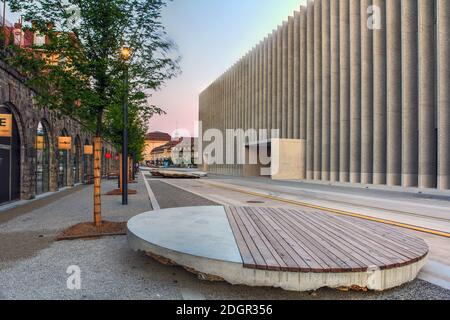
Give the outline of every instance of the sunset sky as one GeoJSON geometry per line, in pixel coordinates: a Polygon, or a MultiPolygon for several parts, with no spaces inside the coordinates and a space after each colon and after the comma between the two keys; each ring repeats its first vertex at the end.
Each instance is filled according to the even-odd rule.
{"type": "Polygon", "coordinates": [[[229,67],[274,29],[285,19],[307,1],[303,0],[175,0],[168,5],[164,12],[163,22],[171,39],[175,41],[178,46],[179,55],[183,58],[181,63],[182,75],[176,79],[169,81],[165,87],[153,95],[151,102],[161,107],[168,113],[164,116],[157,116],[151,121],[150,130],[154,131],[158,130],[173,133],[177,127],[194,133],[194,123],[198,118],[198,95],[204,89],[229,67]]]}
{"type": "MultiPolygon", "coordinates": [[[[154,117],[150,124],[150,131],[162,131],[172,134],[177,129],[184,129],[193,134],[194,130],[194,123],[198,118],[198,95],[204,89],[229,67],[274,29],[284,20],[307,1],[305,0],[172,0],[168,5],[163,14],[163,23],[169,36],[178,46],[178,55],[182,57],[181,66],[182,74],[177,78],[170,81],[159,91],[153,94],[151,103],[164,109],[168,115],[154,117]]],[[[7,16],[10,22],[17,21],[18,15],[9,12],[7,16]]]]}

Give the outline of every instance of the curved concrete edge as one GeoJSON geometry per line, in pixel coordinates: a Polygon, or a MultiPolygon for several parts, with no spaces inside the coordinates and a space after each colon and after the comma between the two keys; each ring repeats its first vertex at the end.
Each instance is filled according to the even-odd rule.
{"type": "Polygon", "coordinates": [[[243,264],[215,260],[181,253],[157,246],[147,242],[139,238],[130,231],[128,231],[128,239],[130,247],[136,251],[148,253],[163,257],[172,261],[178,265],[184,267],[194,270],[199,273],[220,278],[233,285],[245,285],[253,287],[271,287],[280,288],[289,291],[313,291],[324,287],[333,288],[365,288],[375,291],[382,291],[394,288],[415,280],[419,273],[426,263],[427,257],[415,263],[402,267],[386,270],[375,270],[367,272],[341,273],[302,273],[259,270],[244,268],[243,264]]]}

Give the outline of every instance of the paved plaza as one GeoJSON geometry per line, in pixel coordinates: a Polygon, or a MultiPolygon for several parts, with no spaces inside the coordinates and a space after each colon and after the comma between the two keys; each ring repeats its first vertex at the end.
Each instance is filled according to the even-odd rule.
{"type": "MultiPolygon", "coordinates": [[[[256,288],[201,281],[194,275],[179,267],[165,266],[150,258],[129,249],[126,236],[107,237],[102,239],[55,242],[56,235],[64,229],[77,223],[91,220],[92,187],[80,187],[13,209],[0,213],[0,241],[2,248],[0,255],[0,299],[183,299],[187,300],[200,299],[441,299],[450,300],[450,291],[420,279],[396,289],[381,293],[373,292],[345,292],[337,290],[322,289],[316,292],[297,293],[271,288],[256,288]],[[67,268],[74,265],[81,268],[82,290],[67,290],[67,268]]],[[[199,196],[194,193],[172,186],[177,180],[148,179],[149,185],[161,207],[196,206],[219,205],[219,199],[225,200],[228,195],[216,193],[216,201],[199,196]]],[[[147,189],[141,175],[138,184],[132,186],[139,194],[131,197],[129,207],[123,207],[120,202],[120,197],[103,197],[103,207],[104,219],[111,221],[125,221],[138,214],[152,210],[147,189]]],[[[117,181],[106,181],[102,183],[104,193],[116,187],[117,181]]],[[[237,195],[234,200],[239,201],[237,195]]]]}

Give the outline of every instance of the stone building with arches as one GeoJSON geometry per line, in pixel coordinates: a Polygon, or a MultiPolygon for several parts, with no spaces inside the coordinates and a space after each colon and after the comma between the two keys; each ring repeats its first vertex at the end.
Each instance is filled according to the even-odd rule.
{"type": "MultiPolygon", "coordinates": [[[[93,155],[85,153],[85,146],[93,145],[93,135],[83,128],[82,124],[71,118],[59,118],[49,109],[37,107],[33,101],[36,93],[25,85],[24,79],[14,70],[7,66],[4,62],[0,60],[0,114],[11,115],[12,123],[12,137],[0,137],[0,205],[18,200],[29,200],[34,198],[38,195],[56,191],[83,183],[91,183],[93,176],[93,155]],[[70,137],[71,144],[69,149],[62,150],[58,144],[60,137],[70,137]]],[[[102,172],[104,176],[116,168],[117,164],[115,160],[117,154],[114,147],[109,142],[104,142],[102,160],[102,172]]]]}

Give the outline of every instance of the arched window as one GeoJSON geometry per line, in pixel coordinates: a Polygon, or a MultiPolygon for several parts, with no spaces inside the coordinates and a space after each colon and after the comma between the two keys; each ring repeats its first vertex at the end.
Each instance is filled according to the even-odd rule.
{"type": "Polygon", "coordinates": [[[45,193],[49,191],[50,169],[50,146],[48,133],[46,127],[40,121],[37,128],[36,137],[36,143],[35,147],[36,153],[36,194],[41,194],[45,193]]]}
{"type": "Polygon", "coordinates": [[[75,139],[72,150],[73,150],[73,159],[72,166],[74,183],[77,184],[81,182],[80,166],[81,162],[81,154],[82,156],[81,147],[81,143],[79,138],[78,135],[75,139]]]}
{"type": "MultiPolygon", "coordinates": [[[[69,150],[65,150],[60,147],[62,146],[58,146],[59,150],[58,165],[58,188],[63,188],[68,186],[68,168],[69,150]]],[[[69,137],[67,130],[63,129],[60,134],[60,137],[69,137]]]]}

